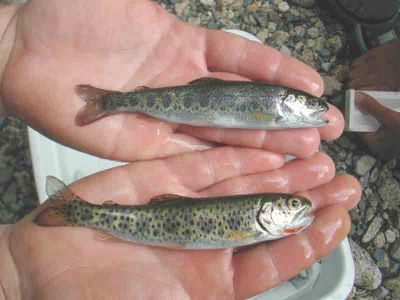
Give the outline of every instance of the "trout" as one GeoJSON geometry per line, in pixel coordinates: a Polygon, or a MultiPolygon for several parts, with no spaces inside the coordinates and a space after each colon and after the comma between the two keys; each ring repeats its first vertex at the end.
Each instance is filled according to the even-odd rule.
{"type": "Polygon", "coordinates": [[[131,92],[120,92],[100,89],[89,85],[77,85],[76,91],[80,98],[86,101],[86,105],[79,111],[76,117],[76,123],[80,126],[89,124],[110,114],[126,112],[140,113],[169,122],[204,127],[256,129],[271,129],[316,127],[325,126],[329,122],[320,117],[329,110],[327,103],[323,100],[297,90],[277,85],[271,85],[259,82],[241,81],[228,81],[212,78],[200,78],[186,85],[158,88],[150,88],[142,86],[131,92]]]}
{"type": "Polygon", "coordinates": [[[300,232],[313,222],[313,215],[310,210],[312,205],[308,199],[295,195],[278,193],[241,195],[205,198],[192,198],[176,195],[163,195],[152,199],[148,205],[123,205],[107,202],[101,205],[93,204],[85,201],[75,194],[65,185],[54,177],[47,177],[47,189],[49,197],[43,208],[34,219],[34,223],[43,226],[78,226],[96,229],[122,240],[148,245],[184,249],[210,249],[231,248],[249,245],[265,241],[277,239],[300,232]]]}

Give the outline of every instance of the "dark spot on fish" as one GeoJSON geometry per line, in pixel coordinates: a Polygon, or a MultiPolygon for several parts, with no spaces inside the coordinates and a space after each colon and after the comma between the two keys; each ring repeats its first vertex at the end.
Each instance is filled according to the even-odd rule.
{"type": "Polygon", "coordinates": [[[166,94],[165,94],[163,98],[162,103],[164,107],[165,108],[169,108],[169,105],[170,107],[172,100],[171,102],[171,98],[170,95],[166,94]]]}
{"type": "Polygon", "coordinates": [[[209,101],[208,100],[206,97],[202,97],[200,100],[200,105],[201,107],[205,107],[207,106],[209,101]]]}
{"type": "Polygon", "coordinates": [[[148,95],[147,99],[146,104],[148,108],[152,108],[153,107],[155,103],[155,99],[154,96],[150,95],[148,95]]]}
{"type": "Polygon", "coordinates": [[[190,230],[188,229],[187,228],[184,232],[185,235],[190,235],[190,230]]]}
{"type": "Polygon", "coordinates": [[[101,213],[100,216],[100,218],[103,218],[107,215],[105,213],[101,213]]]}
{"type": "Polygon", "coordinates": [[[185,108],[189,108],[191,107],[193,103],[193,99],[191,98],[185,98],[184,100],[184,104],[183,102],[185,108]]]}
{"type": "Polygon", "coordinates": [[[126,228],[128,227],[126,223],[123,224],[124,229],[128,229],[126,228]]]}

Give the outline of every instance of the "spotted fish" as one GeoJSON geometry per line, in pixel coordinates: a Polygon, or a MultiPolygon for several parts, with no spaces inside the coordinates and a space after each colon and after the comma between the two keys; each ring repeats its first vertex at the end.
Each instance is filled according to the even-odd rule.
{"type": "Polygon", "coordinates": [[[225,128],[270,129],[311,127],[325,126],[329,121],[319,118],[329,109],[325,101],[300,91],[277,85],[271,85],[259,82],[239,81],[228,81],[210,78],[200,78],[191,82],[187,85],[157,88],[140,87],[131,92],[123,92],[104,90],[87,85],[77,85],[76,90],[77,94],[88,103],[76,115],[76,123],[81,126],[91,123],[101,118],[114,113],[128,112],[143,113],[149,116],[171,122],[196,126],[218,127],[225,128]]]}
{"type": "Polygon", "coordinates": [[[149,245],[185,249],[212,249],[236,247],[243,246],[284,237],[301,231],[313,222],[313,216],[310,211],[311,205],[310,201],[305,198],[289,194],[261,194],[229,196],[210,198],[191,198],[174,195],[165,195],[154,198],[148,205],[121,205],[107,202],[102,205],[92,204],[83,200],[60,181],[54,177],[47,177],[48,200],[34,220],[36,224],[44,226],[82,226],[96,229],[123,240],[149,245]]]}

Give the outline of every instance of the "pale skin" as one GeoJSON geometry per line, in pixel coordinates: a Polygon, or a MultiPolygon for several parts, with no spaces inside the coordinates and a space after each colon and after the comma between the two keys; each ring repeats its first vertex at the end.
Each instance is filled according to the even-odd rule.
{"type": "Polygon", "coordinates": [[[76,113],[84,104],[74,92],[74,85],[84,83],[108,89],[131,90],[139,85],[160,86],[183,84],[195,78],[207,76],[231,79],[258,80],[287,85],[320,96],[323,90],[322,81],[317,73],[300,62],[271,49],[229,34],[197,28],[181,22],[154,3],[142,0],[130,1],[102,1],[86,0],[77,2],[33,0],[20,9],[6,6],[1,9],[4,34],[0,44],[1,90],[1,104],[6,113],[19,117],[35,128],[63,143],[103,157],[124,160],[154,159],[180,154],[174,157],[134,163],[85,178],[71,187],[75,192],[89,201],[100,203],[107,200],[133,204],[147,203],[151,197],[167,193],[173,193],[196,197],[263,192],[299,192],[312,200],[318,212],[314,224],[306,231],[295,236],[257,246],[234,255],[232,249],[209,251],[189,251],[171,250],[98,239],[94,231],[80,228],[43,228],[32,224],[32,214],[17,224],[2,226],[0,235],[0,299],[107,299],[134,298],[206,299],[210,297],[221,299],[245,298],[277,285],[332,251],[349,231],[350,221],[346,211],[360,200],[360,188],[356,180],[349,176],[334,177],[334,164],[325,154],[315,154],[321,139],[336,139],[343,131],[343,117],[333,106],[325,117],[331,122],[325,128],[272,131],[255,131],[194,128],[167,123],[141,116],[123,114],[111,116],[86,127],[77,127],[74,122],[76,113]],[[223,147],[197,152],[189,152],[208,148],[215,142],[254,148],[223,147]],[[308,159],[284,164],[284,157],[276,153],[286,153],[308,159]]]}
{"type": "Polygon", "coordinates": [[[326,154],[316,154],[311,159],[294,161],[284,164],[283,156],[262,150],[224,147],[214,149],[189,153],[165,159],[134,163],[90,176],[72,185],[72,190],[88,201],[99,203],[110,200],[123,204],[145,204],[153,197],[165,193],[181,194],[193,197],[215,196],[244,193],[285,192],[293,193],[298,192],[312,201],[317,214],[314,223],[306,230],[297,235],[271,242],[260,244],[234,254],[232,249],[218,250],[174,250],[104,239],[91,229],[72,227],[41,227],[33,224],[32,219],[37,211],[16,224],[3,227],[3,234],[0,243],[0,265],[2,269],[0,281],[6,299],[132,299],[234,299],[243,299],[271,288],[288,279],[334,250],[349,231],[350,221],[347,210],[355,206],[360,197],[360,187],[352,176],[335,176],[333,162],[326,154]]]}

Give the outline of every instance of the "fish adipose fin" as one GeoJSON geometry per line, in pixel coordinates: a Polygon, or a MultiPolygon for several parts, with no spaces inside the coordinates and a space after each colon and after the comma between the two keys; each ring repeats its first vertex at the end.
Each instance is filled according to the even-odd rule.
{"type": "Polygon", "coordinates": [[[38,225],[45,226],[73,226],[74,224],[67,218],[68,210],[67,206],[70,202],[75,200],[82,201],[79,197],[75,194],[61,181],[55,177],[48,175],[46,183],[46,191],[49,197],[47,201],[39,208],[39,212],[34,219],[33,222],[38,225]]]}
{"type": "Polygon", "coordinates": [[[161,203],[168,204],[184,199],[190,199],[189,197],[181,196],[182,195],[168,194],[164,194],[151,198],[149,204],[151,204],[161,203]]]}
{"type": "Polygon", "coordinates": [[[77,85],[75,90],[82,100],[86,101],[86,105],[80,110],[76,116],[75,121],[78,126],[83,126],[91,123],[105,116],[107,113],[103,108],[100,100],[103,96],[113,92],[114,91],[105,90],[96,88],[89,85],[77,85]]]}
{"type": "Polygon", "coordinates": [[[215,78],[206,77],[202,77],[200,78],[199,78],[189,82],[189,84],[204,84],[211,83],[224,82],[226,81],[221,79],[215,78]]]}

